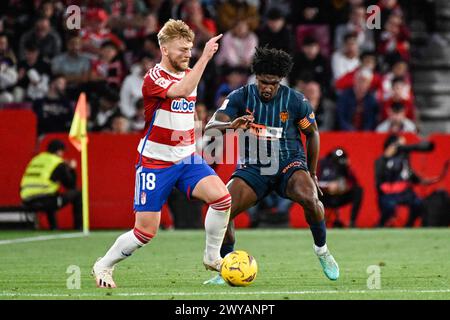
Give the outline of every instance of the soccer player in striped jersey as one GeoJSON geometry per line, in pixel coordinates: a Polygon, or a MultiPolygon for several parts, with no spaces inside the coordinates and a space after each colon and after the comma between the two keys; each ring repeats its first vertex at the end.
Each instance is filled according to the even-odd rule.
{"type": "MultiPolygon", "coordinates": [[[[251,132],[248,138],[257,139],[257,145],[266,145],[263,149],[275,154],[268,157],[268,152],[262,160],[260,150],[250,150],[255,144],[247,141],[241,136],[240,143],[246,144],[239,150],[245,150],[241,166],[233,174],[227,186],[233,200],[230,215],[230,223],[221,250],[222,257],[234,250],[235,237],[232,218],[254,205],[273,190],[283,197],[298,203],[302,206],[314,240],[314,250],[318,257],[325,274],[330,280],[336,280],[339,276],[338,264],[328,250],[326,242],[326,228],[324,218],[324,208],[318,197],[320,190],[316,173],[320,144],[320,136],[311,105],[302,93],[280,84],[281,80],[289,74],[293,64],[291,56],[283,51],[265,47],[257,48],[252,65],[252,69],[256,76],[256,84],[249,84],[231,92],[205,128],[207,133],[210,129],[226,130],[240,128],[251,132]],[[307,157],[301,140],[301,132],[306,136],[307,157]],[[274,168],[270,173],[267,164],[274,168]]],[[[220,275],[204,283],[223,284],[220,275]]]]}
{"type": "Polygon", "coordinates": [[[205,222],[206,238],[206,247],[203,259],[203,263],[207,269],[219,271],[222,261],[220,250],[229,219],[231,200],[230,194],[222,181],[200,156],[195,154],[194,126],[194,117],[197,86],[209,61],[219,49],[218,41],[222,35],[211,38],[205,45],[202,55],[192,69],[188,68],[195,33],[183,21],[170,19],[157,34],[162,56],[161,62],[146,73],[142,89],[145,108],[145,135],[141,140],[137,149],[138,153],[136,168],[135,193],[134,202],[135,224],[133,229],[119,236],[108,252],[94,264],[92,272],[98,287],[107,288],[116,288],[112,275],[115,265],[131,255],[134,251],[148,243],[156,234],[159,227],[161,207],[166,201],[174,185],[188,196],[203,200],[209,204],[205,222]]]}

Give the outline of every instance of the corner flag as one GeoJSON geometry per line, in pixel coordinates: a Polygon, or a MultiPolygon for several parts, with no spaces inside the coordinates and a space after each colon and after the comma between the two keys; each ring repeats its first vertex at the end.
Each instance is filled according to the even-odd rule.
{"type": "Polygon", "coordinates": [[[70,141],[78,151],[82,151],[82,141],[83,137],[87,137],[87,109],[86,96],[84,92],[80,94],[80,95],[77,103],[73,120],[71,126],[69,136],[70,141]]]}
{"type": "Polygon", "coordinates": [[[82,189],[82,200],[83,208],[82,206],[83,218],[83,230],[84,234],[89,234],[89,210],[88,187],[88,178],[87,143],[87,105],[85,92],[80,94],[80,95],[77,103],[73,120],[70,128],[69,139],[76,149],[81,152],[82,189]]]}

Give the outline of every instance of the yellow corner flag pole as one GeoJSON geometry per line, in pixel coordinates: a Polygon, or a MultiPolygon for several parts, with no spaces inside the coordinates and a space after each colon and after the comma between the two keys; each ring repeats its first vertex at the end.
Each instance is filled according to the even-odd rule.
{"type": "Polygon", "coordinates": [[[87,130],[87,105],[85,92],[80,94],[80,95],[77,103],[73,120],[70,128],[69,139],[76,149],[81,152],[82,189],[82,204],[83,226],[83,232],[85,235],[89,234],[89,208],[88,185],[88,166],[87,145],[88,141],[87,130]]]}

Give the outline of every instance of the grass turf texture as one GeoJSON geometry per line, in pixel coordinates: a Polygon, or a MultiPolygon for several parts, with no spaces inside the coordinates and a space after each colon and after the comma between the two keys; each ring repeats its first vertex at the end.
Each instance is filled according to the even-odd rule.
{"type": "MultiPolygon", "coordinates": [[[[238,230],[236,248],[250,252],[258,262],[259,272],[255,282],[250,287],[236,288],[225,286],[206,286],[201,283],[215,274],[205,270],[201,262],[205,237],[203,231],[160,231],[148,246],[135,252],[131,257],[117,266],[114,274],[118,289],[97,289],[90,275],[91,268],[97,257],[102,256],[121,232],[93,232],[87,237],[6,244],[0,245],[0,299],[156,299],[160,300],[175,299],[243,299],[252,300],[275,299],[450,299],[450,229],[383,229],[361,230],[328,230],[328,245],[339,264],[341,275],[339,281],[331,281],[326,278],[312,249],[312,237],[309,230],[277,229],[238,230]],[[69,275],[65,272],[70,265],[78,265],[81,271],[81,290],[68,290],[66,284],[69,275]],[[381,266],[381,289],[370,290],[367,286],[367,268],[371,265],[381,266]]],[[[0,231],[0,242],[4,240],[58,234],[47,232],[34,232],[0,231]]]]}

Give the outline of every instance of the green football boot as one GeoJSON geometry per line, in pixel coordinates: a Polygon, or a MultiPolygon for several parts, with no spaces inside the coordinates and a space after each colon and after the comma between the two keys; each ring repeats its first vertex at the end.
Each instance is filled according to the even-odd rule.
{"type": "Polygon", "coordinates": [[[339,267],[337,263],[334,258],[328,250],[325,253],[321,254],[317,254],[317,256],[319,260],[323,270],[328,279],[333,280],[337,280],[339,277],[339,267]]]}
{"type": "Polygon", "coordinates": [[[212,278],[203,282],[204,285],[222,285],[226,284],[225,280],[222,278],[220,274],[218,274],[212,278]]]}

